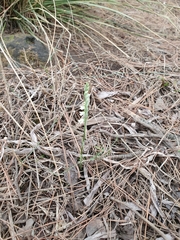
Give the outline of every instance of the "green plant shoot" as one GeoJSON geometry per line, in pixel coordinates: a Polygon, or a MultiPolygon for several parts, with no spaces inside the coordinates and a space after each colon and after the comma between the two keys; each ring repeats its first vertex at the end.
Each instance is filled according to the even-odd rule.
{"type": "Polygon", "coordinates": [[[89,83],[86,83],[84,89],[84,101],[80,108],[81,110],[80,114],[81,116],[81,120],[80,118],[79,123],[84,125],[84,130],[82,142],[81,149],[80,158],[80,162],[79,160],[80,167],[82,167],[83,161],[83,156],[85,141],[87,137],[87,125],[88,115],[88,111],[90,100],[89,87],[89,83]]]}

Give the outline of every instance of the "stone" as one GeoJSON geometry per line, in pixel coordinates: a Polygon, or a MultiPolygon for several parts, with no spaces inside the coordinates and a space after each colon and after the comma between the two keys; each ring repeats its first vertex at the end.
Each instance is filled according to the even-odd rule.
{"type": "MultiPolygon", "coordinates": [[[[38,40],[33,36],[26,34],[9,34],[3,36],[3,40],[9,53],[13,60],[17,62],[19,66],[24,65],[29,65],[29,64],[34,68],[42,67],[46,66],[49,56],[49,52],[47,47],[42,42],[38,40]]],[[[2,53],[2,60],[3,66],[7,66],[9,65],[5,57],[2,53]]]]}

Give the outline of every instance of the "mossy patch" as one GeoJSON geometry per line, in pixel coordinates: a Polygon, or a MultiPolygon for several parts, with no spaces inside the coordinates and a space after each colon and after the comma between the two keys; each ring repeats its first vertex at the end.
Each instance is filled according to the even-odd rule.
{"type": "MultiPolygon", "coordinates": [[[[20,64],[27,65],[31,65],[33,68],[42,67],[46,65],[48,61],[49,56],[49,52],[47,47],[40,41],[38,40],[33,36],[25,34],[18,34],[20,35],[14,34],[8,34],[10,35],[5,35],[3,38],[4,42],[9,53],[13,60],[20,64]]],[[[3,57],[2,55],[3,66],[8,66],[8,64],[7,60],[4,55],[3,57]]]]}

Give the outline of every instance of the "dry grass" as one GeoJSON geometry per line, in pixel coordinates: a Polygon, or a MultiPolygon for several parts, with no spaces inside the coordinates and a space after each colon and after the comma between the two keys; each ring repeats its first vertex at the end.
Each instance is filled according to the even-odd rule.
{"type": "MultiPolygon", "coordinates": [[[[102,49],[86,38],[78,37],[74,33],[69,46],[69,35],[61,35],[61,42],[58,28],[53,43],[60,50],[57,54],[56,64],[45,69],[17,68],[12,64],[12,68],[1,68],[0,97],[1,104],[0,111],[1,124],[0,131],[1,152],[0,159],[0,239],[14,239],[121,239],[125,240],[136,239],[180,239],[180,128],[180,95],[179,66],[178,51],[180,43],[177,37],[179,32],[174,33],[172,24],[166,21],[163,26],[163,31],[168,33],[165,40],[161,36],[150,34],[145,38],[134,36],[122,31],[110,32],[109,27],[102,32],[119,46],[128,54],[129,58],[103,39],[93,37],[96,43],[100,44],[102,49]],[[83,101],[83,90],[86,82],[91,83],[91,100],[89,108],[88,129],[84,152],[84,165],[82,171],[78,165],[83,133],[83,127],[78,124],[80,117],[80,106],[83,101]],[[106,98],[101,99],[102,93],[107,94],[106,98]]],[[[148,27],[157,33],[157,24],[161,18],[156,15],[157,21],[148,22],[148,27]]],[[[150,16],[147,12],[140,15],[143,23],[150,16]]],[[[137,11],[133,10],[132,15],[140,16],[137,11]]]]}

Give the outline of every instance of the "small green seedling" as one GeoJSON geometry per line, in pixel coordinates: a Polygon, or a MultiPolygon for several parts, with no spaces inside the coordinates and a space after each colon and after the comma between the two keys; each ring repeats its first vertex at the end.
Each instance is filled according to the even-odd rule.
{"type": "Polygon", "coordinates": [[[165,88],[167,88],[170,84],[165,78],[161,78],[162,83],[162,87],[165,88]]]}

